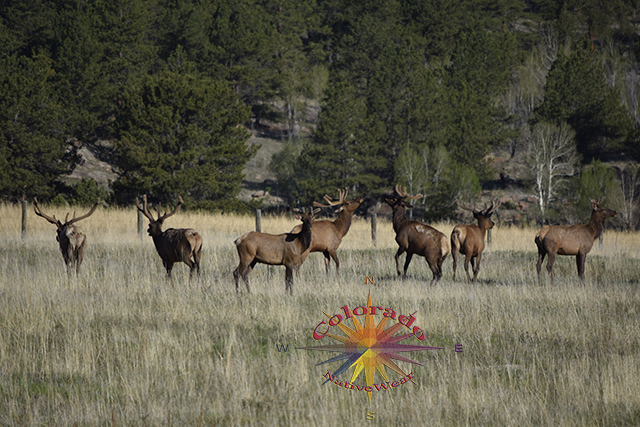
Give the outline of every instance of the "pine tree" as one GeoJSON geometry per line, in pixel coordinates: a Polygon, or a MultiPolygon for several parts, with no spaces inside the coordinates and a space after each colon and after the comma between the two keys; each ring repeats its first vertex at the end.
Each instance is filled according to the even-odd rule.
{"type": "Polygon", "coordinates": [[[115,122],[116,148],[119,152],[118,163],[120,177],[113,185],[118,202],[131,203],[134,197],[147,192],[152,199],[166,201],[182,196],[186,203],[193,202],[209,207],[226,205],[239,194],[243,166],[256,152],[245,144],[250,134],[242,125],[249,119],[249,109],[238,101],[234,93],[224,83],[200,75],[192,70],[166,71],[144,78],[124,90],[122,106],[117,110],[115,122]]]}
{"type": "Polygon", "coordinates": [[[14,201],[23,195],[52,198],[56,180],[60,175],[70,173],[73,165],[77,162],[76,149],[67,143],[64,112],[57,101],[49,82],[53,73],[50,60],[43,55],[37,55],[32,59],[14,56],[0,58],[0,91],[3,95],[0,99],[0,194],[14,201]]]}

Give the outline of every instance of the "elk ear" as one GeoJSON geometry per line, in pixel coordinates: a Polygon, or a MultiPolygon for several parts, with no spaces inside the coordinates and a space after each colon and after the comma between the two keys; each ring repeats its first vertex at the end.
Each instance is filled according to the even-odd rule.
{"type": "Polygon", "coordinates": [[[600,200],[596,201],[597,200],[590,199],[591,204],[594,211],[599,209],[601,204],[605,197],[603,196],[600,200]]]}

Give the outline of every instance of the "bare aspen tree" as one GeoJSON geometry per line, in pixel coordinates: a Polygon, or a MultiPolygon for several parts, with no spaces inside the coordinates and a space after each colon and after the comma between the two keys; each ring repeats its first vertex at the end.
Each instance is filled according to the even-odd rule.
{"type": "Polygon", "coordinates": [[[576,148],[575,133],[568,124],[564,123],[557,125],[546,122],[540,122],[533,126],[526,140],[528,148],[530,165],[534,172],[535,180],[535,188],[543,222],[545,221],[549,204],[556,196],[563,183],[563,179],[575,175],[578,171],[579,155],[576,148]]]}
{"type": "Polygon", "coordinates": [[[619,214],[625,225],[628,230],[634,230],[638,223],[638,212],[640,208],[640,165],[636,164],[629,164],[618,170],[618,179],[622,192],[622,200],[619,214]]]}

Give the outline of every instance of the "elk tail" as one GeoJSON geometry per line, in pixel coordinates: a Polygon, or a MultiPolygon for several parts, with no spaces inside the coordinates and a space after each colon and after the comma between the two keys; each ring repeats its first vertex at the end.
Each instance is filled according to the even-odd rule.
{"type": "Polygon", "coordinates": [[[462,239],[461,234],[462,230],[460,228],[456,227],[455,227],[451,235],[451,248],[453,252],[458,253],[460,249],[461,245],[461,241],[462,239]]]}
{"type": "Polygon", "coordinates": [[[450,247],[449,243],[446,238],[447,237],[442,237],[442,243],[440,246],[440,258],[445,258],[450,252],[450,247]]]}
{"type": "Polygon", "coordinates": [[[252,232],[247,232],[241,236],[234,241],[234,244],[237,246],[241,244],[244,239],[245,239],[247,235],[251,233],[252,232]]]}
{"type": "Polygon", "coordinates": [[[549,230],[549,226],[546,226],[539,230],[534,239],[534,242],[540,250],[543,246],[543,242],[542,242],[549,230]]]}

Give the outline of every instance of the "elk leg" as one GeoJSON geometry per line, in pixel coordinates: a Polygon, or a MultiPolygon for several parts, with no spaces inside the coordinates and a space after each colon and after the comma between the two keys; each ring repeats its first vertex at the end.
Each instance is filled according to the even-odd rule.
{"type": "Polygon", "coordinates": [[[538,263],[537,261],[536,267],[538,283],[539,286],[540,284],[540,275],[541,267],[545,257],[546,257],[546,252],[544,252],[539,250],[538,263]]]}
{"type": "Polygon", "coordinates": [[[585,266],[586,254],[584,254],[580,252],[576,255],[576,260],[578,272],[579,280],[581,285],[584,285],[584,276],[585,266]]]}
{"type": "Polygon", "coordinates": [[[240,276],[245,283],[248,293],[250,293],[248,281],[248,275],[252,267],[248,265],[241,260],[238,267],[234,271],[233,276],[234,274],[234,280],[236,288],[236,293],[240,292],[238,291],[238,283],[240,276]]]}
{"type": "Polygon", "coordinates": [[[452,250],[453,266],[453,281],[455,281],[456,270],[457,266],[457,261],[458,253],[453,251],[452,250]]]}
{"type": "Polygon", "coordinates": [[[330,264],[331,256],[329,252],[330,251],[323,251],[325,267],[326,273],[328,277],[330,269],[330,264]]]}
{"type": "Polygon", "coordinates": [[[292,289],[293,281],[293,271],[292,266],[288,265],[284,267],[286,268],[285,275],[285,286],[286,284],[285,290],[285,294],[288,290],[291,296],[293,295],[292,289]]]}
{"type": "Polygon", "coordinates": [[[407,254],[404,266],[404,271],[403,278],[406,278],[407,274],[408,267],[410,263],[413,256],[413,253],[409,252],[407,252],[407,254]]]}
{"type": "Polygon", "coordinates": [[[555,260],[556,254],[551,252],[549,252],[548,257],[547,268],[546,266],[550,279],[551,284],[553,287],[553,271],[552,271],[555,260]]]}
{"type": "Polygon", "coordinates": [[[237,294],[238,292],[238,284],[240,272],[240,269],[242,264],[241,264],[234,270],[233,274],[236,291],[237,294]]]}
{"type": "Polygon", "coordinates": [[[168,279],[172,280],[172,276],[171,274],[173,266],[174,263],[172,262],[167,261],[163,261],[165,268],[166,268],[167,276],[168,279]]]}
{"type": "Polygon", "coordinates": [[[198,278],[200,278],[200,273],[201,253],[201,248],[198,249],[198,250],[194,252],[193,256],[197,271],[198,278]]]}
{"type": "MultiPolygon", "coordinates": [[[[339,268],[340,264],[339,260],[335,251],[329,251],[329,254],[334,261],[336,265],[336,277],[339,277],[339,268]]],[[[329,274],[329,262],[327,258],[327,274],[329,274]]]]}
{"type": "Polygon", "coordinates": [[[472,268],[473,266],[473,260],[471,256],[472,255],[466,254],[464,266],[465,272],[467,277],[467,281],[468,283],[471,282],[471,278],[468,271],[469,262],[471,261],[472,263],[472,268]]]}
{"type": "Polygon", "coordinates": [[[79,274],[80,266],[83,260],[84,251],[84,247],[80,247],[77,252],[75,259],[76,267],[76,276],[80,275],[79,274]]]}
{"type": "Polygon", "coordinates": [[[196,267],[194,262],[191,260],[190,255],[191,254],[187,254],[187,256],[183,257],[184,262],[190,269],[190,274],[189,281],[191,284],[193,274],[196,267]]]}
{"type": "Polygon", "coordinates": [[[437,259],[437,263],[438,275],[436,282],[437,283],[442,278],[443,272],[442,266],[444,261],[445,257],[442,257],[437,259]]]}
{"type": "Polygon", "coordinates": [[[399,248],[395,255],[395,259],[397,271],[397,275],[399,276],[401,275],[401,271],[399,265],[399,259],[400,255],[404,252],[404,248],[400,247],[399,248]]]}
{"type": "Polygon", "coordinates": [[[477,277],[480,267],[481,257],[481,253],[479,253],[476,258],[475,266],[474,264],[473,267],[474,275],[473,282],[474,284],[477,283],[477,277]]]}
{"type": "Polygon", "coordinates": [[[254,258],[252,261],[244,271],[242,275],[248,293],[250,293],[248,278],[249,273],[253,270],[258,261],[254,258]]]}
{"type": "Polygon", "coordinates": [[[426,261],[433,274],[433,277],[431,282],[430,285],[432,285],[437,282],[440,278],[441,276],[441,272],[439,266],[438,268],[437,260],[432,263],[430,263],[427,259],[426,261]]]}

